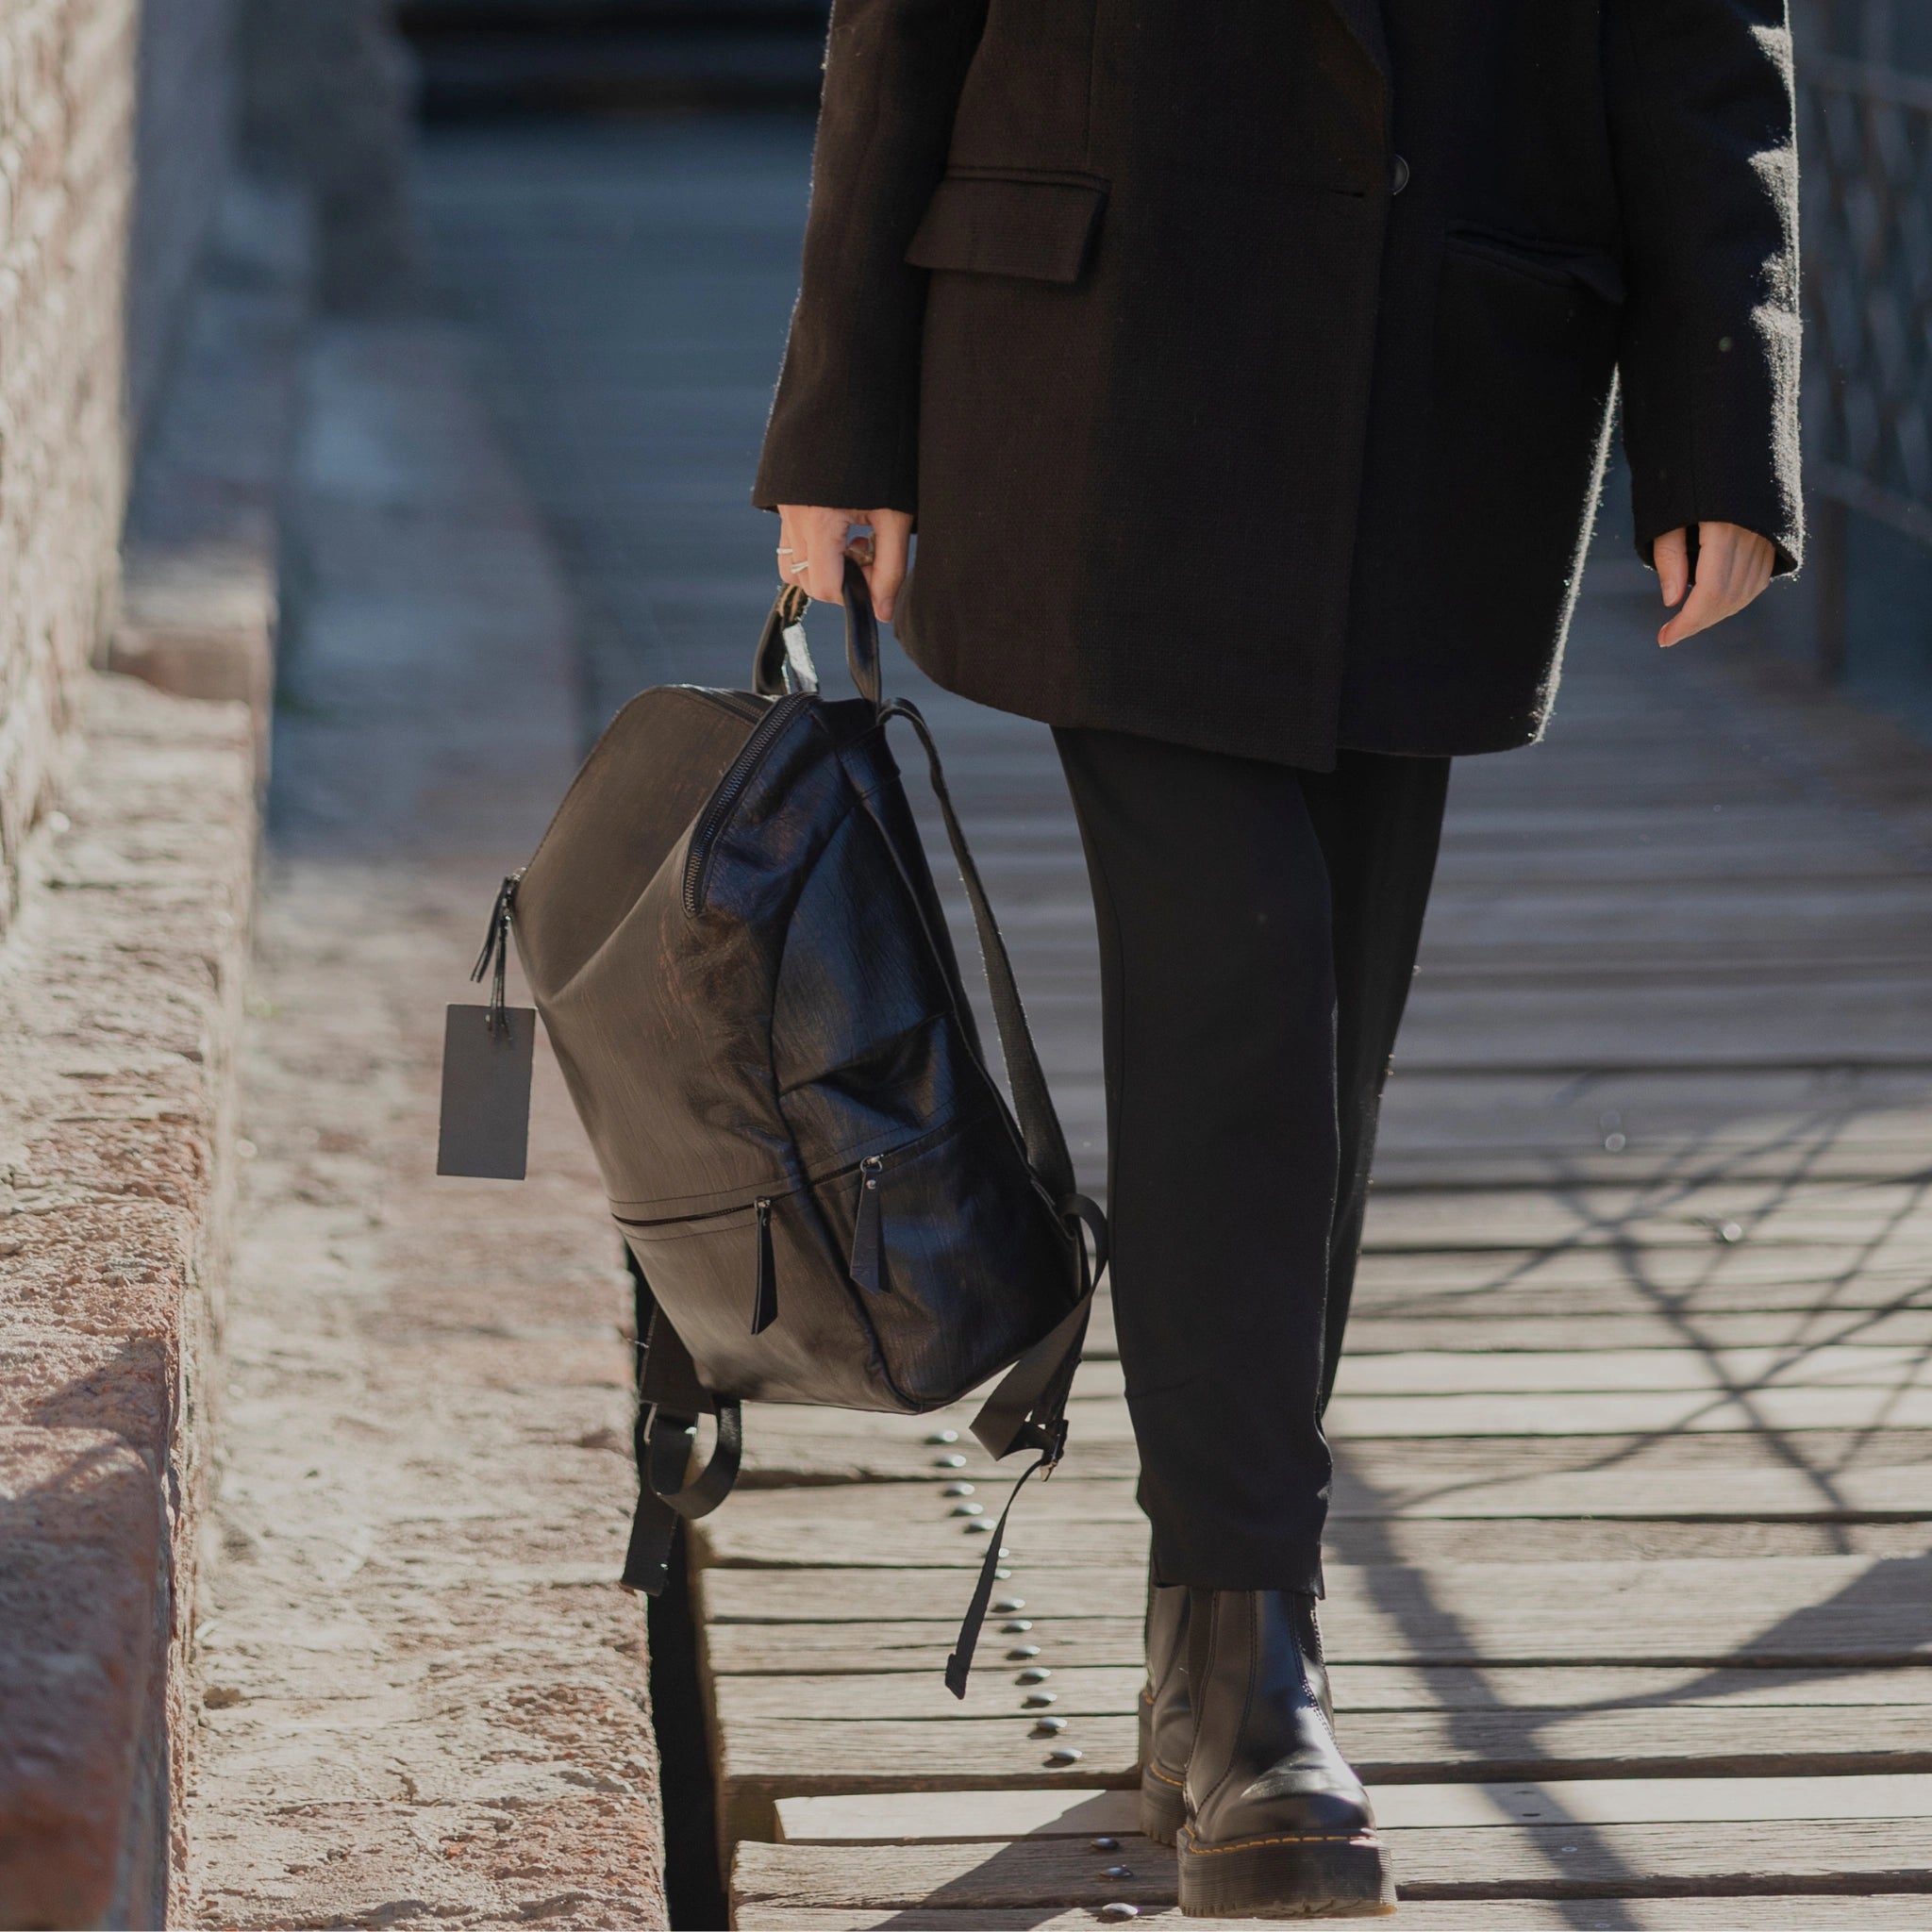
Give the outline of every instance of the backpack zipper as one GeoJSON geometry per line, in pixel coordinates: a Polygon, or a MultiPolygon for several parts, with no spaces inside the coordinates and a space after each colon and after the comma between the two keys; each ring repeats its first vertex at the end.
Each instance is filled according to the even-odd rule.
{"type": "Polygon", "coordinates": [[[704,882],[712,844],[751,783],[773,742],[801,708],[815,702],[809,694],[800,692],[774,700],[736,757],[703,811],[691,835],[682,882],[683,905],[688,916],[696,917],[702,909],[704,882]]]}
{"type": "Polygon", "coordinates": [[[886,1163],[880,1156],[869,1156],[860,1164],[860,1188],[855,1216],[853,1243],[848,1264],[849,1276],[862,1289],[875,1295],[887,1290],[880,1189],[886,1163]]]}
{"type": "Polygon", "coordinates": [[[755,1291],[750,1330],[753,1337],[762,1333],[777,1317],[777,1297],[772,1220],[772,1199],[760,1196],[755,1204],[756,1258],[755,1291]]]}

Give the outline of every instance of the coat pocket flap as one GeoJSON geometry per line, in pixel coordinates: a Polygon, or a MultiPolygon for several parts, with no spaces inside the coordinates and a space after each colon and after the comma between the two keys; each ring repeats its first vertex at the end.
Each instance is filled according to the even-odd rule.
{"type": "Polygon", "coordinates": [[[954,175],[941,180],[904,258],[913,266],[1072,284],[1082,273],[1107,196],[1101,182],[1065,178],[954,175]]]}
{"type": "Polygon", "coordinates": [[[1589,247],[1537,242],[1472,227],[1452,228],[1447,241],[1451,250],[1477,257],[1529,278],[1561,286],[1582,287],[1610,305],[1621,305],[1626,297],[1619,261],[1606,251],[1589,247]]]}

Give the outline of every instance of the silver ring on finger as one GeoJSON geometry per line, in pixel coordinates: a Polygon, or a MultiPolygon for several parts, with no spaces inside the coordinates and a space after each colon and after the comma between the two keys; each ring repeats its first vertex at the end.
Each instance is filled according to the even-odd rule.
{"type": "Polygon", "coordinates": [[[806,571],[809,566],[809,559],[801,559],[799,562],[787,566],[788,573],[795,575],[806,571]]]}

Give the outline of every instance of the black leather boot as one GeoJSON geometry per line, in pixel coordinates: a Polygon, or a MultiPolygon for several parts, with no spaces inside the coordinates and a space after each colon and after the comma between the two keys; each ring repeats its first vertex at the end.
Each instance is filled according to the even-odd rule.
{"type": "Polygon", "coordinates": [[[1394,1886],[1365,1791],[1335,1742],[1313,1597],[1292,1592],[1196,1590],[1191,1593],[1188,1676],[1197,1715],[1186,1776],[1187,1819],[1179,1837],[1179,1901],[1188,1917],[1275,1918],[1378,1915],[1395,1910],[1394,1886]]]}
{"type": "Polygon", "coordinates": [[[1139,1704],[1141,1828],[1146,1837],[1164,1844],[1174,1844],[1186,1815],[1185,1777],[1193,1724],[1186,1670],[1189,1591],[1186,1587],[1150,1585],[1145,1627],[1147,1678],[1139,1704]]]}

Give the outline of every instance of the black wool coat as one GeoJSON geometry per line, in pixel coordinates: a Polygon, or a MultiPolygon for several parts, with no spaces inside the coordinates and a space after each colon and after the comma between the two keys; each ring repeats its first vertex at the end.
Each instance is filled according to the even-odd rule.
{"type": "Polygon", "coordinates": [[[755,500],[917,511],[919,554],[896,625],[913,657],[944,686],[1017,713],[1326,770],[1339,746],[1405,754],[1474,754],[1534,741],[1547,715],[1598,491],[1619,375],[1640,547],[1681,525],[1729,520],[1773,539],[1786,571],[1798,562],[1796,170],[1787,0],[835,0],[802,280],[755,500]]]}

